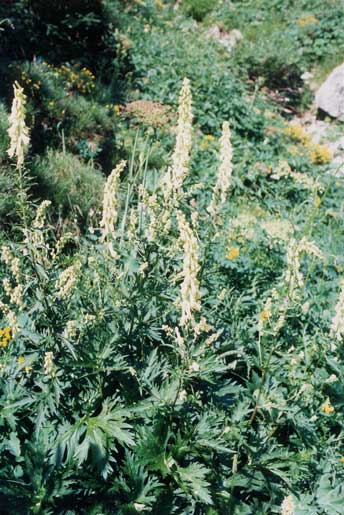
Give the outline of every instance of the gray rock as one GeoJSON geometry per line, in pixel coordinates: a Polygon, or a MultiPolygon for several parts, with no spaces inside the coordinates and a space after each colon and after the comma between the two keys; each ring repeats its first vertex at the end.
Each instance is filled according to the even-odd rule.
{"type": "Polygon", "coordinates": [[[243,40],[243,35],[238,29],[234,29],[229,32],[221,31],[218,25],[213,25],[206,33],[207,37],[209,37],[218,41],[222,45],[230,52],[232,51],[239,42],[243,40]]]}
{"type": "Polygon", "coordinates": [[[317,92],[315,98],[316,107],[333,117],[341,121],[344,121],[344,63],[343,63],[332,71],[325,81],[321,86],[317,92]]]}

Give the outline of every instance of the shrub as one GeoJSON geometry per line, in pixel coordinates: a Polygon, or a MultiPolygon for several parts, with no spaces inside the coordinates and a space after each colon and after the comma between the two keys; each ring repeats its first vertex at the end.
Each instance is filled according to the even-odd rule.
{"type": "Polygon", "coordinates": [[[184,11],[198,21],[202,21],[208,13],[210,13],[212,9],[216,6],[218,0],[183,0],[181,5],[184,11]]]}
{"type": "Polygon", "coordinates": [[[52,201],[56,209],[61,209],[65,217],[73,213],[86,217],[88,212],[92,208],[98,208],[103,185],[103,175],[90,164],[85,164],[75,156],[69,153],[65,153],[60,151],[48,150],[47,155],[35,159],[31,166],[31,170],[38,184],[38,191],[41,196],[52,201]]]}

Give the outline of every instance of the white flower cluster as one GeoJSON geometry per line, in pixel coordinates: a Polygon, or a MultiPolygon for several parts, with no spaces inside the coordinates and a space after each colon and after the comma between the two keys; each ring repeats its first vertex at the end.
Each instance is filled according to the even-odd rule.
{"type": "Polygon", "coordinates": [[[180,234],[180,242],[182,245],[184,253],[183,269],[181,273],[183,280],[181,287],[181,306],[182,314],[180,323],[183,327],[190,322],[194,322],[193,315],[194,311],[201,311],[199,283],[197,276],[200,269],[198,258],[198,242],[190,226],[186,220],[184,215],[181,211],[177,211],[177,217],[180,234]]]}
{"type": "Polygon", "coordinates": [[[26,100],[26,96],[23,91],[23,88],[16,81],[13,86],[14,90],[14,97],[12,105],[11,113],[9,117],[9,127],[8,132],[10,139],[10,147],[8,150],[8,154],[10,158],[16,156],[17,160],[17,168],[21,168],[24,163],[24,155],[28,147],[30,139],[29,138],[29,130],[25,123],[26,109],[25,110],[26,100]]]}
{"type": "Polygon", "coordinates": [[[340,283],[341,290],[339,296],[336,306],[335,310],[335,314],[332,320],[331,331],[332,336],[336,338],[339,341],[341,341],[344,335],[344,279],[342,279],[340,283]]]}
{"type": "Polygon", "coordinates": [[[126,166],[126,161],[121,161],[111,173],[108,178],[104,187],[102,219],[100,223],[102,230],[102,240],[104,241],[110,238],[108,237],[114,238],[116,231],[116,225],[118,217],[118,197],[117,199],[120,175],[126,166]]]}
{"type": "Polygon", "coordinates": [[[172,166],[167,172],[164,178],[164,190],[165,198],[168,199],[171,195],[175,195],[179,193],[188,172],[188,168],[192,143],[192,99],[190,87],[190,81],[185,77],[179,98],[178,121],[176,143],[174,152],[172,158],[172,166]]]}
{"type": "Polygon", "coordinates": [[[220,165],[218,170],[217,181],[215,185],[213,198],[207,210],[210,214],[214,214],[216,211],[217,198],[220,200],[220,204],[224,204],[226,200],[226,195],[230,187],[233,168],[232,162],[233,152],[231,142],[231,136],[229,124],[228,122],[223,122],[222,131],[222,135],[220,139],[220,165]]]}
{"type": "Polygon", "coordinates": [[[65,270],[61,273],[56,283],[56,287],[58,291],[56,296],[60,299],[66,299],[71,293],[75,286],[81,271],[81,264],[78,260],[76,263],[70,266],[65,270]]]}

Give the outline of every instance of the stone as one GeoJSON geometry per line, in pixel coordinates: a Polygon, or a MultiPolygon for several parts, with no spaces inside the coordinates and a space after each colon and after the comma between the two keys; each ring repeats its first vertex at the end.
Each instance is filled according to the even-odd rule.
{"type": "Polygon", "coordinates": [[[207,36],[218,41],[222,45],[230,52],[231,52],[240,41],[242,41],[243,37],[242,33],[238,29],[234,29],[229,32],[222,31],[218,25],[213,25],[207,32],[207,36]]]}
{"type": "Polygon", "coordinates": [[[344,62],[333,70],[318,90],[315,97],[315,103],[317,108],[323,111],[332,117],[344,122],[344,62]]]}

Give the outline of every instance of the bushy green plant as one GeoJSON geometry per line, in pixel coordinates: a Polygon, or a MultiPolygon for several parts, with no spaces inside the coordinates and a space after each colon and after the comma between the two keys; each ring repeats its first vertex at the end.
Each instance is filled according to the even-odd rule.
{"type": "MultiPolygon", "coordinates": [[[[125,514],[221,514],[280,513],[282,501],[292,503],[295,514],[341,514],[343,467],[343,409],[341,381],[344,371],[340,334],[331,332],[339,290],[338,234],[343,234],[338,206],[344,184],[329,176],[317,180],[317,169],[301,173],[282,162],[265,169],[261,166],[247,178],[232,164],[230,135],[223,130],[219,176],[196,182],[190,159],[190,93],[184,80],[175,152],[170,170],[161,170],[158,179],[146,156],[118,165],[106,182],[101,219],[93,219],[94,227],[85,237],[55,230],[48,222],[49,203],[44,202],[37,208],[20,196],[24,242],[2,247],[0,275],[5,278],[1,292],[0,373],[1,438],[0,507],[10,515],[18,513],[125,514]]],[[[76,157],[50,151],[40,170],[50,168],[48,179],[68,164],[67,175],[82,168],[76,157]]],[[[215,171],[219,165],[215,150],[207,155],[215,171]]]]}
{"type": "Polygon", "coordinates": [[[208,13],[210,13],[217,3],[217,0],[183,0],[181,5],[183,10],[188,14],[192,16],[196,21],[202,21],[208,13]]]}
{"type": "Polygon", "coordinates": [[[99,206],[104,180],[102,174],[90,164],[85,163],[76,156],[66,152],[49,150],[46,155],[33,161],[31,168],[32,175],[37,184],[37,190],[39,195],[52,201],[56,209],[61,210],[65,216],[74,212],[74,214],[81,214],[84,218],[90,209],[95,209],[99,206]]]}

